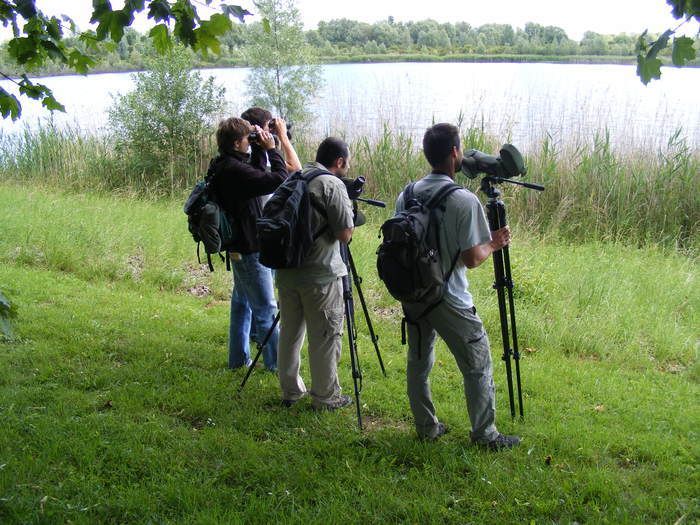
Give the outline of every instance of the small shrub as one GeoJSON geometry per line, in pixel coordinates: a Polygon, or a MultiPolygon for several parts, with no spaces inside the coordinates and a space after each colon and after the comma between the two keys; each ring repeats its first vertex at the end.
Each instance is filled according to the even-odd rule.
{"type": "Polygon", "coordinates": [[[122,169],[130,173],[127,179],[141,179],[144,186],[163,189],[168,187],[172,192],[189,184],[193,177],[200,173],[203,160],[210,152],[210,129],[217,117],[223,112],[224,88],[215,84],[212,77],[204,80],[200,74],[191,70],[193,62],[190,54],[182,48],[175,48],[171,53],[149,60],[147,71],[135,75],[135,88],[132,92],[116,97],[109,111],[110,128],[122,169]]]}

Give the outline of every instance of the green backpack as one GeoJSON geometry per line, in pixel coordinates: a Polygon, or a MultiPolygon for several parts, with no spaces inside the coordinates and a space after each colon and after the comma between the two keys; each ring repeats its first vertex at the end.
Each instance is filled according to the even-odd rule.
{"type": "Polygon", "coordinates": [[[230,271],[230,263],[229,254],[236,234],[233,220],[230,216],[221,206],[210,184],[214,175],[212,163],[204,180],[197,182],[185,203],[183,209],[188,221],[188,229],[197,245],[197,258],[201,264],[200,245],[204,246],[210,271],[214,271],[211,255],[218,254],[221,259],[226,262],[226,269],[230,271]],[[225,251],[225,257],[220,253],[225,251]]]}

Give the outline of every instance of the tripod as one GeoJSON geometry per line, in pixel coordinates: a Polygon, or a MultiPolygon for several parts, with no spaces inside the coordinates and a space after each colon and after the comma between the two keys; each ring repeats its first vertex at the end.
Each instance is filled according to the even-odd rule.
{"type": "MultiPolygon", "coordinates": [[[[512,279],[508,245],[493,253],[494,270],[495,280],[493,286],[497,292],[502,338],[504,350],[502,358],[505,363],[511,416],[515,419],[515,408],[511,356],[515,366],[515,371],[519,413],[520,417],[524,417],[521,385],[520,362],[520,354],[518,346],[512,279]],[[506,303],[506,290],[509,299],[506,303]]],[[[495,187],[495,183],[506,182],[515,184],[539,191],[543,191],[544,187],[536,184],[519,182],[506,178],[491,176],[485,176],[481,182],[481,190],[489,197],[486,207],[490,230],[495,231],[507,226],[505,205],[500,199],[501,192],[495,187]]]]}
{"type": "Polygon", "coordinates": [[[345,316],[348,339],[357,415],[359,429],[363,430],[361,413],[360,396],[362,388],[362,374],[357,346],[357,333],[354,314],[354,307],[352,283],[354,282],[363,311],[365,319],[376,353],[382,373],[386,378],[386,373],[379,349],[377,336],[374,331],[361,287],[362,280],[357,272],[349,245],[341,243],[341,255],[348,269],[348,274],[342,278],[345,316]]]}

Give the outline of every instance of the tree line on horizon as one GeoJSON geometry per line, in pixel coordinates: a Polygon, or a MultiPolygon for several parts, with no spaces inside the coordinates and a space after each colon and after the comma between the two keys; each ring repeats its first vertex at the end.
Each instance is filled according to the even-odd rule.
{"type": "MultiPolygon", "coordinates": [[[[320,21],[316,29],[304,31],[305,39],[314,52],[316,60],[323,62],[364,60],[372,61],[373,57],[390,56],[406,56],[426,58],[452,56],[487,56],[512,55],[556,57],[623,57],[634,58],[638,35],[622,33],[613,35],[605,35],[589,31],[578,41],[571,39],[562,28],[529,22],[522,28],[515,28],[508,24],[487,24],[477,27],[471,26],[468,22],[440,23],[430,19],[413,22],[398,22],[390,18],[372,24],[346,19],[320,21]]],[[[148,60],[158,54],[149,36],[127,27],[122,40],[117,43],[107,43],[88,52],[96,59],[96,71],[142,69],[148,60]]],[[[249,66],[246,50],[259,34],[260,23],[236,24],[221,37],[221,54],[204,56],[190,51],[197,66],[249,66]]],[[[15,73],[17,67],[8,54],[7,43],[0,45],[0,69],[15,73]]],[[[63,63],[49,62],[38,72],[46,74],[70,71],[63,63]]],[[[66,43],[79,49],[86,46],[77,36],[67,36],[66,43]]]]}

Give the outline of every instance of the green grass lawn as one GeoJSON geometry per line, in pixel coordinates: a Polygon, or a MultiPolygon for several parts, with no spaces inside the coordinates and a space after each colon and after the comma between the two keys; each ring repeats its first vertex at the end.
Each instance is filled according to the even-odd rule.
{"type": "MultiPolygon", "coordinates": [[[[405,390],[404,348],[400,342],[399,308],[379,283],[374,266],[380,215],[372,212],[368,224],[357,230],[352,247],[389,377],[383,378],[362,316],[358,314],[359,350],[364,376],[362,397],[365,431],[358,431],[354,409],[316,415],[306,402],[287,410],[281,407],[276,377],[257,369],[240,396],[236,391],[244,373],[226,370],[229,276],[220,264],[213,275],[198,265],[180,203],[60,193],[0,184],[0,288],[18,308],[14,339],[0,345],[0,523],[188,522],[193,523],[574,523],[695,523],[700,520],[698,463],[700,298],[696,260],[658,247],[635,248],[599,243],[575,245],[533,239],[526,230],[516,229],[511,250],[525,402],[524,421],[510,419],[491,263],[469,273],[472,291],[491,338],[497,386],[499,430],[523,437],[520,449],[492,454],[472,447],[459,371],[445,346],[440,344],[431,378],[438,415],[452,431],[436,444],[416,440],[405,390]]],[[[340,367],[341,385],[352,395],[349,359],[346,347],[340,367]]]]}

